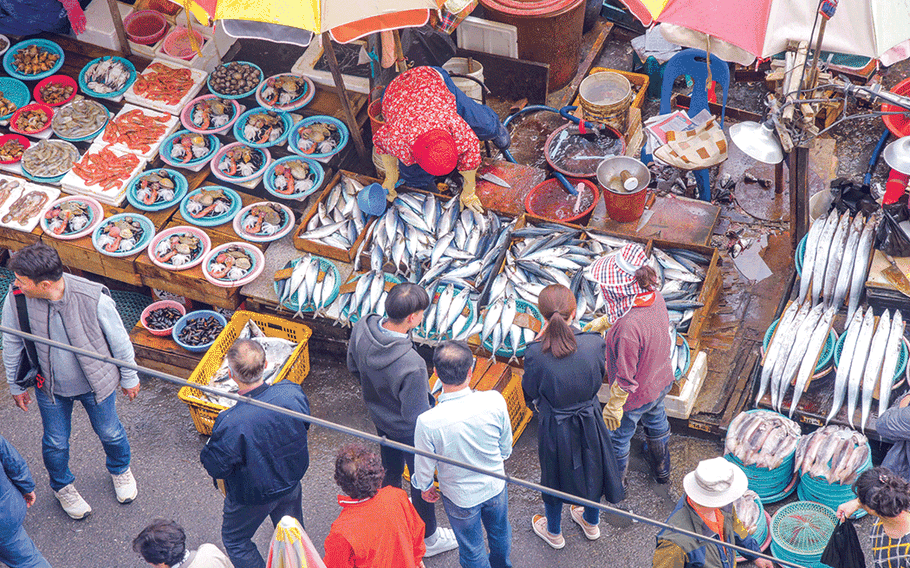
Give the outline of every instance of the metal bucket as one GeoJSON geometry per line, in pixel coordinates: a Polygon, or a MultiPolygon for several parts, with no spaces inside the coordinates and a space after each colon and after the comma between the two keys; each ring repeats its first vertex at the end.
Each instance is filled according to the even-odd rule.
{"type": "MultiPolygon", "coordinates": [[[[482,82],[484,81],[483,70],[482,64],[475,60],[471,60],[470,70],[467,58],[457,57],[452,58],[442,66],[448,73],[470,76],[482,82]]],[[[452,77],[453,83],[469,97],[479,103],[483,102],[481,85],[475,81],[460,77],[452,77]]]]}
{"type": "Polygon", "coordinates": [[[615,156],[608,158],[601,162],[597,170],[597,179],[603,193],[607,212],[611,220],[622,223],[637,221],[643,213],[647,197],[647,188],[651,179],[650,171],[640,160],[623,156],[615,156]],[[617,178],[621,179],[621,172],[627,172],[637,179],[639,183],[632,189],[619,191],[613,187],[617,178]]]}
{"type": "Polygon", "coordinates": [[[625,132],[628,125],[628,110],[634,97],[631,84],[627,78],[617,73],[611,72],[599,72],[586,77],[579,86],[579,96],[584,118],[592,122],[603,123],[613,127],[621,132],[625,132]]]}

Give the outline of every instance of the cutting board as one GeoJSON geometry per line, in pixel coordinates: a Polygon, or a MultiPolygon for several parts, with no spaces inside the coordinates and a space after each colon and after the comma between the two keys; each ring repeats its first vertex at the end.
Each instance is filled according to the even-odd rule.
{"type": "Polygon", "coordinates": [[[532,188],[546,180],[546,171],[539,168],[517,164],[506,161],[485,159],[483,164],[478,168],[477,194],[485,208],[491,209],[497,212],[512,216],[517,216],[525,213],[524,204],[525,198],[532,188]],[[502,187],[487,181],[479,179],[479,174],[490,173],[499,177],[511,185],[511,189],[502,187]]]}
{"type": "Polygon", "coordinates": [[[712,203],[673,195],[663,197],[657,196],[640,220],[628,223],[621,223],[611,220],[607,214],[603,199],[599,200],[588,226],[608,231],[614,233],[653,238],[671,239],[678,242],[707,246],[719,217],[720,209],[712,203]]]}
{"type": "MultiPolygon", "coordinates": [[[[882,271],[890,265],[890,264],[882,252],[878,250],[874,250],[871,264],[866,284],[868,286],[897,291],[886,278],[882,275],[882,271]]],[[[895,265],[906,275],[910,275],[910,257],[894,257],[895,265]]]]}

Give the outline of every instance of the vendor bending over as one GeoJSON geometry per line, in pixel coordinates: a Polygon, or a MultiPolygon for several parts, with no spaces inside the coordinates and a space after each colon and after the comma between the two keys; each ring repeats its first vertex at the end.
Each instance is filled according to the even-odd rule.
{"type": "Polygon", "coordinates": [[[465,180],[460,198],[461,204],[479,213],[483,212],[482,204],[476,194],[476,171],[481,161],[479,140],[491,140],[500,149],[509,148],[510,136],[492,109],[473,100],[456,87],[446,71],[437,67],[416,67],[395,78],[386,88],[382,104],[382,111],[386,124],[374,134],[373,142],[381,156],[385,173],[383,185],[388,191],[388,200],[394,200],[397,194],[394,190],[400,178],[407,185],[436,191],[435,177],[447,175],[457,168],[465,180]]]}

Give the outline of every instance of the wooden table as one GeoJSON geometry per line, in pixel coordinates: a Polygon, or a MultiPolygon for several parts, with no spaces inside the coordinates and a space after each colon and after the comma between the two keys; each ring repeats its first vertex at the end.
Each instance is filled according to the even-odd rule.
{"type": "Polygon", "coordinates": [[[142,327],[141,323],[137,323],[130,333],[130,339],[134,346],[136,364],[184,378],[188,378],[206,353],[192,353],[178,346],[170,336],[163,337],[153,335],[142,327]]]}
{"type": "Polygon", "coordinates": [[[720,214],[720,208],[708,202],[672,195],[665,197],[656,197],[641,219],[630,223],[619,223],[611,220],[607,214],[603,198],[599,199],[588,226],[617,234],[671,240],[676,242],[706,246],[710,245],[710,239],[720,214]]]}

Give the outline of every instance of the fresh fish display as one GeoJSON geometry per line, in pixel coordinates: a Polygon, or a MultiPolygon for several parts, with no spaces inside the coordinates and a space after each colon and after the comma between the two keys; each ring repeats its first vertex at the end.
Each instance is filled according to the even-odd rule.
{"type": "Polygon", "coordinates": [[[255,237],[263,237],[273,235],[277,233],[289,223],[294,220],[288,218],[288,214],[279,204],[268,202],[263,202],[250,208],[241,220],[241,227],[244,232],[255,237]]]}
{"type": "Polygon", "coordinates": [[[521,313],[526,313],[528,317],[536,319],[527,302],[516,301],[514,296],[502,297],[489,305],[486,309],[483,322],[480,327],[481,337],[481,345],[494,355],[509,356],[510,362],[522,355],[527,344],[534,340],[536,333],[531,329],[520,324],[516,317],[521,313]]]}
{"type": "Polygon", "coordinates": [[[91,222],[92,216],[91,208],[88,204],[77,199],[71,199],[48,210],[45,216],[47,227],[54,235],[69,235],[77,233],[81,231],[91,222]]]}
{"type": "Polygon", "coordinates": [[[888,337],[881,374],[879,392],[879,402],[878,415],[881,416],[889,407],[891,393],[894,381],[893,377],[897,369],[901,352],[903,348],[904,322],[900,311],[895,309],[891,322],[891,328],[888,337]]]}
{"type": "Polygon", "coordinates": [[[317,174],[304,160],[291,160],[276,165],[274,169],[274,177],[271,181],[276,191],[281,194],[288,195],[294,195],[308,192],[313,189],[316,182],[317,174]]]}
{"type": "Polygon", "coordinates": [[[822,316],[824,305],[819,303],[809,311],[807,316],[801,321],[795,332],[791,348],[785,351],[788,357],[781,357],[775,365],[772,376],[771,390],[773,407],[779,411],[785,394],[791,382],[796,375],[805,357],[810,357],[814,363],[818,357],[818,351],[811,353],[806,352],[808,346],[805,339],[810,337],[822,316]]]}
{"type": "Polygon", "coordinates": [[[875,325],[875,318],[871,306],[865,313],[859,332],[850,367],[847,392],[847,414],[849,425],[853,427],[854,416],[863,380],[865,367],[872,341],[875,325]]]}
{"type": "Polygon", "coordinates": [[[237,178],[248,178],[254,175],[261,170],[266,164],[266,156],[262,150],[244,145],[239,145],[226,150],[220,159],[217,165],[218,171],[225,176],[237,178]]]}
{"type": "Polygon", "coordinates": [[[783,345],[787,338],[801,306],[796,302],[791,302],[780,319],[766,351],[763,359],[758,392],[756,398],[756,403],[763,397],[768,388],[774,366],[784,349],[783,345]]]}
{"type": "Polygon", "coordinates": [[[889,311],[885,310],[880,317],[874,334],[873,334],[868,356],[864,370],[862,385],[862,400],[860,428],[863,432],[871,409],[873,394],[877,386],[881,373],[886,348],[891,327],[889,311]]]}
{"type": "MultiPolygon", "coordinates": [[[[318,202],[316,212],[308,222],[304,231],[298,234],[298,238],[309,240],[344,250],[351,250],[359,234],[363,231],[367,219],[360,209],[355,196],[364,187],[354,179],[342,176],[339,183],[334,186],[329,192],[326,200],[318,202]]],[[[359,270],[359,262],[360,250],[355,261],[355,270],[359,270]]],[[[363,244],[368,241],[365,237],[363,244]]]]}
{"type": "Polygon", "coordinates": [[[864,317],[863,309],[859,309],[853,316],[846,328],[840,358],[837,365],[833,394],[832,407],[826,419],[826,425],[838,413],[843,403],[849,379],[860,331],[864,317]]]}
{"type": "Polygon", "coordinates": [[[59,136],[71,139],[78,139],[87,137],[96,133],[106,124],[109,114],[105,107],[96,101],[86,99],[84,100],[76,100],[63,106],[54,114],[51,123],[55,133],[59,136]]]}
{"type": "Polygon", "coordinates": [[[199,236],[190,232],[173,234],[169,237],[161,240],[154,246],[154,258],[160,263],[167,265],[173,269],[178,269],[183,266],[191,263],[199,258],[205,252],[205,248],[199,236]]]}
{"type": "Polygon", "coordinates": [[[838,215],[836,210],[832,210],[827,217],[818,219],[812,225],[807,235],[800,280],[799,301],[810,295],[813,303],[821,301],[827,306],[840,307],[846,300],[849,304],[848,320],[852,317],[860,298],[868,272],[869,257],[877,219],[873,215],[867,219],[861,212],[851,219],[849,212],[838,215]]]}
{"type": "Polygon", "coordinates": [[[758,527],[760,517],[764,515],[764,511],[757,493],[751,490],[747,490],[743,495],[733,503],[733,507],[736,513],[737,518],[741,521],[747,530],[749,535],[754,535],[758,527]]]}
{"type": "MultiPolygon", "coordinates": [[[[822,315],[812,332],[808,337],[808,344],[796,375],[796,381],[788,415],[792,418],[802,394],[815,370],[817,361],[823,350],[830,331],[832,322],[836,311],[835,307],[829,307],[822,315]]],[[[783,391],[780,396],[784,395],[789,384],[784,383],[783,391]]]]}
{"type": "Polygon", "coordinates": [[[728,428],[725,440],[725,455],[732,454],[745,465],[769,469],[776,469],[790,456],[795,452],[801,437],[801,430],[797,423],[776,412],[765,410],[756,410],[741,413],[733,419],[728,428]]]}
{"type": "Polygon", "coordinates": [[[479,214],[468,209],[459,212],[457,196],[442,204],[436,196],[430,194],[400,192],[385,212],[371,227],[371,241],[369,245],[370,269],[379,271],[388,264],[394,272],[433,290],[440,283],[470,288],[474,291],[491,276],[503,248],[506,244],[516,221],[505,224],[500,217],[491,212],[479,214]]]}
{"type": "Polygon", "coordinates": [[[338,279],[338,274],[331,263],[320,258],[309,254],[291,261],[285,267],[292,267],[291,275],[287,278],[276,282],[280,305],[294,312],[294,317],[302,317],[303,311],[313,311],[315,316],[324,314],[325,310],[332,302],[341,283],[338,279]]]}
{"type": "Polygon", "coordinates": [[[120,58],[112,57],[106,57],[86,67],[83,71],[82,77],[89,90],[101,94],[107,94],[122,90],[130,79],[133,72],[127,66],[120,58]]]}
{"type": "Polygon", "coordinates": [[[416,336],[432,342],[450,339],[463,340],[472,334],[478,309],[477,304],[477,299],[473,298],[469,288],[457,288],[451,283],[433,290],[426,290],[431,300],[430,304],[425,311],[422,323],[415,331],[416,336]]]}
{"type": "Polygon", "coordinates": [[[48,195],[42,191],[36,190],[31,190],[24,193],[12,203],[8,212],[0,219],[4,223],[8,224],[14,221],[24,226],[29,224],[30,219],[38,215],[43,207],[49,199],[48,195]]]}
{"type": "Polygon", "coordinates": [[[844,427],[831,425],[823,427],[800,439],[797,457],[794,463],[794,470],[813,477],[826,480],[830,484],[851,485],[863,470],[863,466],[869,457],[870,449],[867,438],[862,434],[844,427]]]}
{"type": "Polygon", "coordinates": [[[234,282],[243,278],[248,275],[253,268],[253,259],[249,252],[243,246],[232,245],[224,250],[213,258],[208,264],[207,269],[210,275],[217,279],[229,282],[234,282]]]}
{"type": "Polygon", "coordinates": [[[356,285],[353,291],[341,295],[337,301],[340,308],[340,315],[338,321],[343,325],[351,325],[366,315],[375,314],[385,317],[385,300],[387,296],[387,288],[402,281],[398,278],[379,270],[365,272],[355,277],[356,285]]]}
{"type": "Polygon", "coordinates": [[[299,127],[297,131],[298,136],[297,145],[298,149],[305,154],[328,154],[335,150],[341,141],[342,135],[338,128],[334,123],[328,122],[312,122],[312,123],[299,127]]]}

